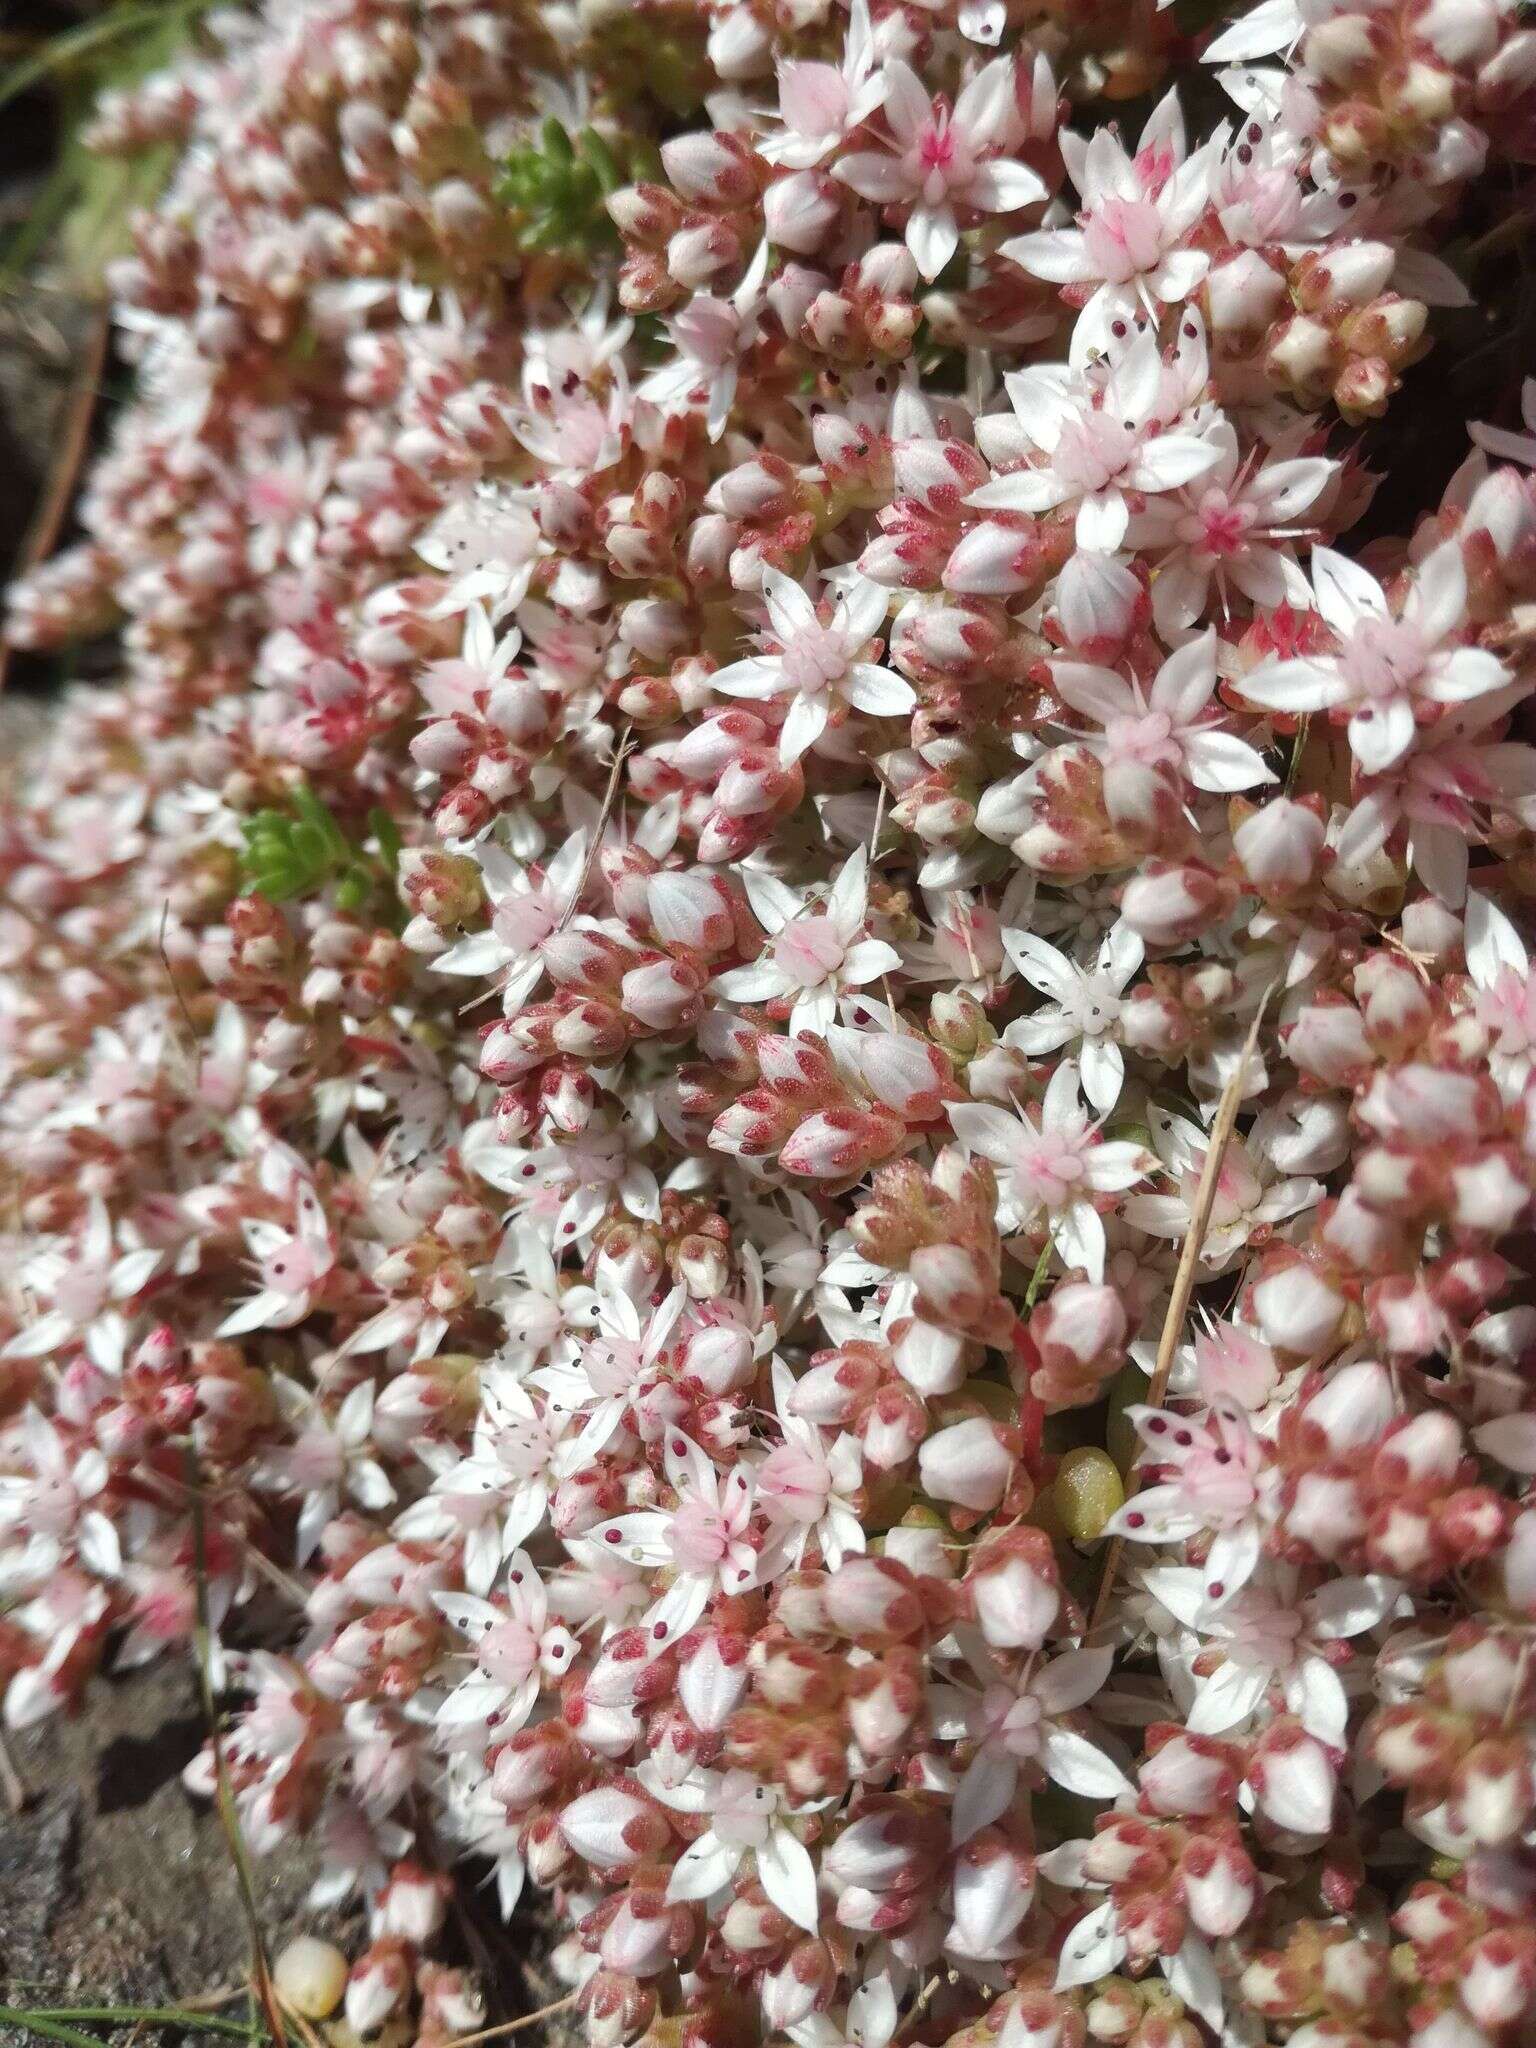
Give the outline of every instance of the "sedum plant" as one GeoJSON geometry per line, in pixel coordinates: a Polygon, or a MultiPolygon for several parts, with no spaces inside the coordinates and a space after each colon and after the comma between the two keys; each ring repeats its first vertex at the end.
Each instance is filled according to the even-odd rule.
{"type": "MultiPolygon", "coordinates": [[[[1404,378],[1474,297],[1501,313],[1505,269],[1465,227],[1490,192],[1528,191],[1536,32],[1500,0],[1273,0],[1194,25],[1143,0],[1060,7],[1023,0],[274,0],[210,17],[179,63],[99,105],[94,146],[179,159],[110,282],[137,385],[85,487],[79,541],[11,594],[18,644],[118,635],[118,680],[72,696],[4,797],[0,933],[0,1686],[13,1728],[80,1707],[97,1673],[205,1648],[228,1720],[188,1783],[226,1786],[251,1852],[314,1836],[324,1900],[361,1899],[371,1932],[343,1995],[349,2027],[432,2044],[479,2028],[474,1991],[430,1956],[454,1867],[552,1895],[559,1967],[596,2048],[1265,2048],[1519,2048],[1536,2026],[1536,1313],[1528,1290],[1536,1148],[1535,384],[1520,424],[1493,387],[1443,475],[1410,455],[1439,371],[1404,378]]],[[[283,1965],[295,2011],[334,2010],[341,1965],[313,1943],[283,1965]]]]}

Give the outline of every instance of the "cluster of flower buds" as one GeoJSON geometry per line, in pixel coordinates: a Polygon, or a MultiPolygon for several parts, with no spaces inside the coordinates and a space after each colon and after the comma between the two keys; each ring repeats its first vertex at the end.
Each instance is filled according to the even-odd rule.
{"type": "Polygon", "coordinates": [[[11,639],[42,646],[116,630],[120,675],[70,697],[0,799],[0,1690],[13,1727],[77,1707],[96,1674],[211,1645],[230,1706],[219,1755],[252,1852],[312,1836],[322,1902],[364,1901],[366,1954],[301,1941],[278,1961],[279,1996],[328,2039],[434,2047],[479,2029],[478,1995],[434,1950],[461,1855],[511,1913],[527,1884],[553,1895],[554,1967],[601,2048],[1516,2048],[1536,2023],[1536,1310],[1525,1298],[1536,1193],[1536,418],[1474,420],[1450,481],[1392,470],[1390,428],[1504,230],[1452,246],[1446,223],[1529,176],[1536,36],[1502,0],[1270,0],[1194,35],[1148,0],[1072,8],[998,0],[278,1],[203,19],[180,62],[102,105],[96,147],[180,152],[111,282],[138,384],[81,496],[82,539],[12,594],[11,639]]]}

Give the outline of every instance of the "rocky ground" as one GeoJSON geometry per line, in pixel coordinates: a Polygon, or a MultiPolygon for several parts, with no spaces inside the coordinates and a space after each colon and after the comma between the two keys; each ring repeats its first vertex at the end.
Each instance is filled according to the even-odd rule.
{"type": "MultiPolygon", "coordinates": [[[[52,1721],[7,1741],[27,1798],[21,1810],[0,1816],[0,1988],[7,2006],[110,2004],[168,2005],[242,1980],[248,1952],[247,1930],[228,1849],[214,1813],[184,1793],[179,1774],[203,1742],[203,1724],[192,1671],[169,1663],[94,1686],[86,1713],[76,1721],[52,1721]]],[[[314,1858],[301,1851],[269,1859],[259,1867],[260,1904],[270,1943],[301,1927],[331,1933],[347,1943],[346,1916],[322,1921],[303,1905],[314,1858]]],[[[20,2039],[20,2031],[0,2026],[0,2039],[20,2039]]]]}
{"type": "MultiPolygon", "coordinates": [[[[84,1715],[7,1737],[6,1747],[25,1796],[19,1812],[0,1799],[0,2007],[29,2010],[89,2006],[176,2006],[246,1982],[250,1937],[227,1844],[214,1811],[182,1789],[180,1772],[202,1744],[204,1727],[194,1674],[186,1664],[169,1661],[93,1685],[84,1715]]],[[[443,1958],[476,1966],[487,1989],[488,2023],[536,2009],[562,1996],[542,1959],[548,1940],[538,1920],[521,1918],[504,1931],[473,1867],[464,1871],[442,1950],[443,1958]]],[[[302,1843],[255,1864],[259,1912],[269,1955],[299,1931],[325,1935],[354,1956],[365,1943],[360,1912],[350,1908],[317,1913],[305,1900],[319,1863],[312,1849],[302,1843]]],[[[185,2036],[165,2027],[94,2029],[103,2041],[151,2048],[185,2036]]],[[[550,2028],[516,2038],[537,2048],[574,2048],[580,2030],[550,2028]]],[[[0,2020],[0,2045],[40,2040],[32,2029],[0,2020]]]]}

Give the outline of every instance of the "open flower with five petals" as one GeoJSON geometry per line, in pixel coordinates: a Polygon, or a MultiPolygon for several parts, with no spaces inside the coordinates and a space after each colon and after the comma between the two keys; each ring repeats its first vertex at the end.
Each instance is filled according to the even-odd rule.
{"type": "Polygon", "coordinates": [[[1143,1145],[1123,1140],[1105,1140],[1081,1105],[1078,1071],[1065,1060],[1055,1069],[1040,1104],[1014,1113],[986,1103],[952,1103],[948,1112],[957,1136],[968,1149],[991,1160],[997,1168],[1000,1193],[999,1218],[1005,1228],[1024,1230],[1043,1216],[1064,1264],[1082,1267],[1095,1282],[1103,1278],[1107,1240],[1095,1197],[1123,1192],[1156,1168],[1156,1158],[1143,1145]]]}
{"type": "Polygon", "coordinates": [[[1490,650],[1468,644],[1467,579],[1459,540],[1436,547],[1417,567],[1400,603],[1393,605],[1371,572],[1330,548],[1314,548],[1311,568],[1317,608],[1339,639],[1335,654],[1296,657],[1267,664],[1245,678],[1241,689],[1250,700],[1282,713],[1347,712],[1350,749],[1364,771],[1375,776],[1394,768],[1414,746],[1419,725],[1434,723],[1441,707],[1462,704],[1500,689],[1511,679],[1503,663],[1490,650]]]}
{"type": "Polygon", "coordinates": [[[763,571],[763,588],[771,631],[763,637],[764,652],[736,661],[712,675],[712,687],[731,696],[775,701],[784,712],[779,738],[779,757],[786,766],[800,758],[819,739],[835,716],[845,717],[849,708],[880,718],[908,713],[917,701],[912,687],[893,671],[866,658],[885,622],[889,593],[862,575],[847,578],[828,617],[793,579],[770,567],[763,571]]]}

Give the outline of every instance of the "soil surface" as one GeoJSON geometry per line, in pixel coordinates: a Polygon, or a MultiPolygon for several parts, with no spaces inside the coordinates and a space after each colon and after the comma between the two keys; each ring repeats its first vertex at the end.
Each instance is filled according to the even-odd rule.
{"type": "MultiPolygon", "coordinates": [[[[92,1681],[82,1714],[6,1737],[6,1750],[26,1793],[21,1812],[0,1799],[0,2005],[16,2009],[122,2005],[172,2007],[247,1982],[250,1938],[227,1843],[213,1808],[184,1791],[180,1773],[203,1744],[204,1724],[191,1667],[169,1659],[126,1675],[92,1681]]],[[[489,2024],[560,2000],[563,1990],[548,1968],[549,1922],[537,1905],[504,1928],[478,1866],[462,1865],[448,1926],[436,1947],[438,1959],[474,1968],[485,1991],[489,2024]]],[[[254,1862],[258,1908],[269,1958],[297,1933],[322,1934],[354,1958],[367,1943],[363,1915],[356,1905],[317,1912],[306,1900],[320,1863],[312,1847],[299,1842],[254,1862]]],[[[87,2030],[107,2042],[153,2048],[179,2039],[208,2048],[212,2037],[155,2027],[87,2030]]],[[[564,2013],[544,2028],[519,2037],[518,2048],[579,2048],[582,2026],[564,2013]]],[[[42,2039],[28,2029],[0,2021],[0,2048],[42,2039]]]]}
{"type": "MultiPolygon", "coordinates": [[[[94,1681],[84,1713],[75,1720],[52,1720],[7,1740],[7,1747],[28,1796],[21,1813],[0,1812],[0,2004],[24,2008],[121,2003],[165,2006],[244,1980],[250,1944],[230,1856],[215,1813],[183,1791],[179,1774],[203,1743],[203,1723],[191,1670],[166,1662],[117,1680],[94,1681]]],[[[301,1929],[330,1934],[355,1953],[359,1932],[356,1916],[315,1914],[304,1902],[317,1865],[302,1845],[256,1865],[259,1904],[269,1948],[301,1929]]],[[[27,2038],[20,2029],[0,2025],[0,2042],[27,2038]]]]}

